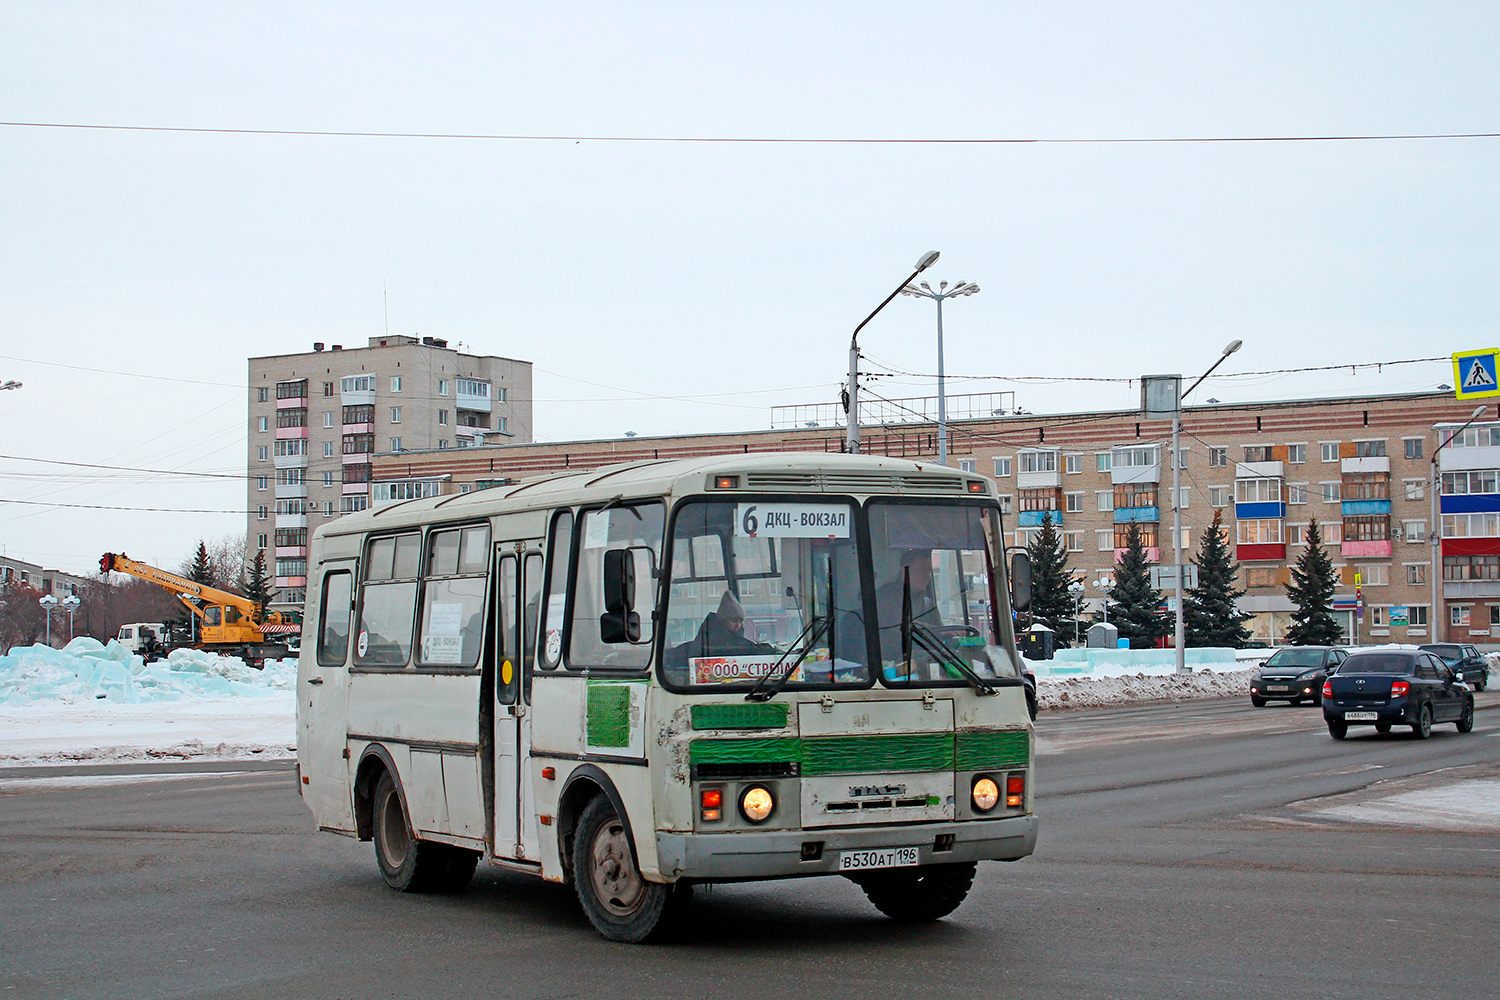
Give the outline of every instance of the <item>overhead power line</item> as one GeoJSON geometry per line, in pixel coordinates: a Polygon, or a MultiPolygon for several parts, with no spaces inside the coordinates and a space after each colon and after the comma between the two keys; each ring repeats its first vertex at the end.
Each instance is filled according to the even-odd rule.
{"type": "Polygon", "coordinates": [[[1403,141],[1424,140],[1500,138],[1500,133],[1479,132],[1455,133],[1330,134],[1310,135],[1043,138],[1036,137],[947,138],[735,136],[561,135],[453,132],[449,133],[341,130],[225,128],[49,122],[0,122],[0,126],[20,128],[199,134],[355,138],[475,140],[522,142],[836,145],[992,145],[1149,144],[1403,141]]]}

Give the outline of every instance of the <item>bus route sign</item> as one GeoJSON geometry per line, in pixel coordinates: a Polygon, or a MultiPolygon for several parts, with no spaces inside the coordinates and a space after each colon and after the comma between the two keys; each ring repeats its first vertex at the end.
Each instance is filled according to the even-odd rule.
{"type": "Polygon", "coordinates": [[[1487,349],[1453,353],[1455,395],[1459,400],[1500,396],[1500,373],[1497,369],[1497,357],[1500,353],[1500,349],[1487,349]]]}

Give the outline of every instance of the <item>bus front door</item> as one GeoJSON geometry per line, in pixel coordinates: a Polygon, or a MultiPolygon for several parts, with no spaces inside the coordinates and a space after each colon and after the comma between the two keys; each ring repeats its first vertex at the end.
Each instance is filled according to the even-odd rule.
{"type": "Polygon", "coordinates": [[[500,633],[495,682],[496,705],[493,740],[495,757],[494,848],[497,856],[529,861],[540,861],[533,786],[527,776],[530,764],[531,734],[530,702],[542,581],[542,541],[538,539],[498,542],[494,553],[499,605],[496,626],[500,633]]]}

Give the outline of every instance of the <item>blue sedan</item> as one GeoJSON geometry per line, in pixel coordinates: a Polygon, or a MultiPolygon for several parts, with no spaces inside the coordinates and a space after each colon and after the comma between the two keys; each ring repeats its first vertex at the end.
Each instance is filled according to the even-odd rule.
{"type": "Polygon", "coordinates": [[[1323,713],[1331,737],[1344,740],[1350,725],[1372,725],[1377,732],[1388,733],[1393,725],[1409,726],[1417,739],[1427,739],[1435,723],[1455,722],[1459,733],[1469,733],[1474,725],[1474,694],[1441,659],[1428,651],[1407,649],[1381,649],[1352,653],[1323,686],[1323,713]]]}

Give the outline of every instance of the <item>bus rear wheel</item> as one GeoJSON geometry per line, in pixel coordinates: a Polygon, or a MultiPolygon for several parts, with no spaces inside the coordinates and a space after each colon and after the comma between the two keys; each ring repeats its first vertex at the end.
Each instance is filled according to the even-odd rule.
{"type": "Polygon", "coordinates": [[[607,797],[599,794],[586,805],[579,818],[572,845],[573,879],[580,904],[592,924],[605,938],[626,943],[639,943],[647,940],[664,928],[669,903],[673,901],[673,887],[646,881],[637,868],[631,848],[629,835],[624,823],[607,797]]]}
{"type": "Polygon", "coordinates": [[[478,853],[442,844],[420,841],[412,835],[395,780],[389,772],[384,772],[376,784],[373,800],[373,840],[378,865],[387,884],[401,892],[454,892],[462,890],[471,880],[478,858],[478,853]]]}
{"type": "Polygon", "coordinates": [[[953,912],[965,899],[973,883],[977,865],[970,862],[870,872],[853,878],[877,909],[890,918],[904,922],[927,922],[942,918],[953,912]]]}

